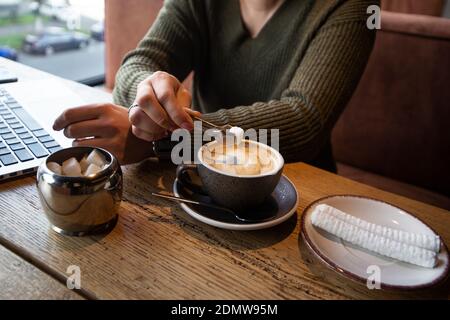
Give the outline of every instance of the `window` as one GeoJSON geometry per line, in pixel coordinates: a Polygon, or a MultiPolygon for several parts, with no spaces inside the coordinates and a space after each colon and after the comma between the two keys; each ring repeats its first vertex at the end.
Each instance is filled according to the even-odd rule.
{"type": "Polygon", "coordinates": [[[38,1],[26,0],[0,0],[0,56],[5,57],[62,77],[91,85],[103,83],[105,71],[104,62],[104,0],[42,0],[38,1]]]}

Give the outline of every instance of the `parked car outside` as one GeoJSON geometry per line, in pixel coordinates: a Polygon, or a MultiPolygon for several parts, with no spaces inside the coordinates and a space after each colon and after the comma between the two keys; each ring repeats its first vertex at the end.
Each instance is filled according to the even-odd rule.
{"type": "Polygon", "coordinates": [[[25,52],[33,54],[41,54],[50,55],[58,51],[78,49],[83,49],[89,45],[89,36],[79,32],[73,31],[67,31],[61,28],[52,27],[47,29],[41,33],[36,35],[32,34],[27,35],[24,40],[22,49],[25,52]]]}
{"type": "Polygon", "coordinates": [[[17,51],[14,49],[7,46],[0,46],[0,57],[2,57],[15,61],[17,61],[18,57],[17,51]]]}
{"type": "Polygon", "coordinates": [[[101,21],[96,23],[91,27],[91,38],[92,38],[98,41],[104,41],[104,23],[105,22],[101,21]]]}

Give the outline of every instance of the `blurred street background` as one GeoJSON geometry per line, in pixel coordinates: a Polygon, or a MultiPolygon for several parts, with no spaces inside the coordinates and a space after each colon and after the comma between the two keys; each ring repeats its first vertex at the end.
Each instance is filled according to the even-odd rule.
{"type": "Polygon", "coordinates": [[[104,61],[104,0],[42,0],[38,1],[26,0],[0,0],[0,56],[6,57],[65,78],[90,84],[96,84],[103,81],[105,72],[104,61]]]}

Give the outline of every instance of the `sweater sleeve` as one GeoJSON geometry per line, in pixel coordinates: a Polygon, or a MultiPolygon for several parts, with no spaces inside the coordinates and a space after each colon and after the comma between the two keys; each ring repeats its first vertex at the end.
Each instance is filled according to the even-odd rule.
{"type": "Polygon", "coordinates": [[[244,128],[267,129],[279,129],[279,143],[280,151],[288,162],[314,160],[329,139],[334,124],[351,97],[362,75],[371,52],[375,37],[375,31],[367,29],[364,2],[357,10],[350,4],[354,1],[347,1],[330,16],[312,39],[288,86],[282,93],[279,99],[266,102],[257,102],[248,106],[240,106],[229,109],[221,109],[215,112],[203,115],[205,119],[218,124],[230,124],[244,128]]]}
{"type": "Polygon", "coordinates": [[[128,106],[132,104],[137,92],[137,87],[139,83],[156,71],[165,71],[175,76],[182,82],[193,68],[195,53],[199,41],[193,36],[198,34],[196,21],[192,13],[194,9],[192,6],[196,3],[191,1],[166,0],[154,23],[137,48],[130,52],[126,55],[116,76],[116,84],[113,92],[114,102],[124,106],[128,106]]]}

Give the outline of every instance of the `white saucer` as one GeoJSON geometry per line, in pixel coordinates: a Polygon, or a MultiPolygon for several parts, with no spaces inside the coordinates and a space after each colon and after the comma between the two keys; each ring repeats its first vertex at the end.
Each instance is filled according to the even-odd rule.
{"type": "Polygon", "coordinates": [[[311,213],[318,204],[327,204],[349,214],[373,223],[410,232],[432,235],[436,233],[430,227],[409,213],[397,207],[378,200],[357,196],[343,196],[332,196],[317,200],[306,208],[302,216],[301,230],[302,236],[308,248],[324,262],[327,266],[349,278],[366,284],[369,276],[373,275],[374,269],[369,266],[378,266],[380,271],[380,280],[381,288],[388,289],[410,290],[434,286],[445,279],[449,271],[449,257],[447,247],[442,243],[438,265],[434,268],[425,268],[402,262],[378,255],[361,248],[353,246],[332,235],[314,227],[311,222],[311,213]]]}
{"type": "MultiPolygon", "coordinates": [[[[251,215],[256,216],[264,216],[265,218],[260,222],[244,222],[239,220],[227,213],[216,211],[213,209],[190,204],[182,203],[180,205],[183,210],[195,219],[212,226],[224,229],[245,231],[243,230],[256,230],[268,228],[275,226],[287,220],[295,213],[298,206],[299,197],[296,188],[288,178],[283,175],[274,191],[266,202],[260,207],[251,210],[259,212],[251,215]]],[[[210,198],[202,194],[194,194],[189,190],[185,189],[176,179],[173,188],[173,192],[175,196],[186,198],[203,202],[212,202],[210,198]]]]}

